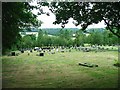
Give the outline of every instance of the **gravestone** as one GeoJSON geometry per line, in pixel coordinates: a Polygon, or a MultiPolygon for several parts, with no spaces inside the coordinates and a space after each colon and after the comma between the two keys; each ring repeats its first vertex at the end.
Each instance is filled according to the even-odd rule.
{"type": "Polygon", "coordinates": [[[55,54],[55,52],[51,52],[51,54],[55,54]]]}
{"type": "Polygon", "coordinates": [[[56,51],[57,52],[60,50],[57,48],[56,51]]]}
{"type": "Polygon", "coordinates": [[[28,53],[28,57],[30,54],[31,53],[28,53]]]}
{"type": "Polygon", "coordinates": [[[71,52],[71,49],[69,49],[69,52],[71,52]]]}
{"type": "Polygon", "coordinates": [[[24,53],[24,50],[21,50],[21,53],[24,53]]]}
{"type": "Polygon", "coordinates": [[[32,50],[29,51],[32,53],[32,50]]]}
{"type": "Polygon", "coordinates": [[[89,67],[97,67],[99,66],[95,64],[85,63],[79,63],[79,65],[89,67]]]}
{"type": "Polygon", "coordinates": [[[11,56],[15,56],[15,52],[11,52],[11,56]]]}
{"type": "Polygon", "coordinates": [[[89,52],[91,50],[87,48],[84,48],[83,51],[85,52],[89,52]]]}
{"type": "Polygon", "coordinates": [[[62,53],[64,53],[64,50],[61,50],[62,53]]]}
{"type": "Polygon", "coordinates": [[[101,47],[98,47],[98,49],[101,49],[101,47]]]}
{"type": "Polygon", "coordinates": [[[102,50],[104,50],[104,47],[102,47],[102,50]]]}
{"type": "Polygon", "coordinates": [[[20,55],[18,54],[20,53],[16,53],[16,56],[20,55]]]}
{"type": "Polygon", "coordinates": [[[45,53],[45,49],[43,52],[45,53]]]}
{"type": "Polygon", "coordinates": [[[44,53],[40,53],[39,56],[44,56],[44,53]]]}
{"type": "Polygon", "coordinates": [[[109,50],[109,48],[106,48],[106,50],[109,50]]]}

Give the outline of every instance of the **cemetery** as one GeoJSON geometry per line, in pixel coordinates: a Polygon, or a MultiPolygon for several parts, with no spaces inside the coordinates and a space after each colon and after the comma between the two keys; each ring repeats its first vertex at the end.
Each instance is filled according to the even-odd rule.
{"type": "MultiPolygon", "coordinates": [[[[117,48],[115,46],[113,52],[111,47],[109,50],[106,50],[102,52],[98,50],[96,54],[94,49],[90,47],[80,47],[83,48],[91,48],[91,50],[86,52],[81,49],[77,50],[73,47],[72,49],[66,48],[62,49],[61,47],[55,48],[57,49],[52,48],[46,49],[47,48],[41,49],[41,47],[38,48],[42,51],[38,52],[36,49],[34,52],[34,47],[31,51],[31,49],[23,49],[24,53],[20,51],[18,51],[12,52],[10,56],[3,56],[2,62],[3,64],[3,87],[15,88],[19,87],[23,87],[25,88],[29,86],[31,88],[36,88],[34,87],[41,88],[61,87],[84,87],[84,86],[89,88],[93,87],[97,88],[98,87],[104,88],[105,87],[116,87],[118,78],[117,74],[118,70],[118,67],[114,61],[117,60],[118,55],[117,48]],[[16,53],[20,53],[17,57],[16,53]],[[100,83],[102,80],[102,84],[100,83]],[[70,51],[70,52],[67,51],[71,50],[70,51]],[[29,51],[29,56],[28,54],[29,51]],[[79,83],[84,83],[82,84],[79,83]]],[[[107,48],[109,47],[105,47],[103,48],[107,48]]]]}
{"type": "Polygon", "coordinates": [[[13,89],[22,88],[20,89],[35,88],[41,89],[46,88],[79,88],[105,88],[103,89],[110,88],[118,88],[120,83],[119,82],[120,76],[119,78],[120,61],[118,60],[120,55],[120,23],[120,8],[117,6],[120,6],[120,3],[116,2],[100,2],[83,2],[71,2],[71,0],[67,2],[51,2],[51,0],[47,2],[42,2],[39,0],[24,0],[27,2],[2,2],[1,5],[0,11],[4,11],[1,14],[2,28],[1,43],[0,47],[1,53],[1,63],[0,64],[1,68],[0,77],[1,81],[0,85],[4,89],[10,88],[13,89]]]}
{"type": "MultiPolygon", "coordinates": [[[[3,80],[3,87],[7,88],[16,88],[20,87],[27,88],[25,87],[34,88],[65,88],[69,88],[67,87],[74,88],[85,88],[83,87],[90,88],[98,88],[96,87],[103,88],[107,88],[105,87],[113,88],[117,87],[118,83],[118,68],[120,67],[120,63],[118,62],[119,46],[117,40],[118,39],[114,36],[106,42],[103,38],[104,37],[103,33],[97,32],[97,34],[101,34],[94,38],[96,36],[94,36],[96,32],[91,33],[91,35],[87,36],[82,33],[81,30],[75,32],[81,36],[77,37],[73,37],[75,38],[73,41],[71,34],[68,30],[62,30],[60,31],[58,36],[50,37],[41,30],[39,30],[38,34],[38,38],[33,35],[27,35],[21,38],[20,44],[16,44],[16,49],[14,45],[14,47],[8,51],[6,53],[2,58],[3,80]],[[88,39],[91,38],[90,40],[88,39]]],[[[106,39],[107,39],[109,34],[107,31],[106,39]]]]}

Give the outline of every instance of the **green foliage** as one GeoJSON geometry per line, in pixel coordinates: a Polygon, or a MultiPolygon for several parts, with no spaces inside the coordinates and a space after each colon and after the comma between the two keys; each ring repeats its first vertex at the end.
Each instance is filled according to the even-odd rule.
{"type": "Polygon", "coordinates": [[[85,39],[85,43],[88,43],[93,45],[97,44],[98,45],[117,45],[118,43],[118,37],[114,35],[114,34],[109,31],[105,30],[102,32],[98,32],[96,29],[94,32],[90,32],[90,35],[86,36],[85,39]]]}
{"type": "Polygon", "coordinates": [[[111,31],[114,34],[119,37],[120,37],[120,22],[119,24],[120,16],[120,12],[119,14],[120,8],[119,9],[120,3],[116,2],[54,2],[46,4],[43,3],[45,2],[40,2],[38,1],[41,6],[43,5],[44,6],[49,6],[50,10],[56,15],[56,22],[55,20],[54,24],[63,24],[61,25],[63,28],[66,26],[64,25],[68,23],[69,18],[74,18],[72,19],[76,20],[76,23],[73,23],[77,26],[81,24],[82,28],[82,30],[85,30],[88,26],[89,25],[93,24],[94,23],[96,24],[102,21],[103,19],[106,25],[107,25],[107,29],[111,31]]]}
{"type": "Polygon", "coordinates": [[[31,37],[29,35],[25,35],[27,36],[24,36],[22,40],[23,42],[23,47],[26,48],[24,47],[28,48],[31,47],[32,43],[31,41],[32,41],[31,37]]]}
{"type": "Polygon", "coordinates": [[[85,37],[84,33],[80,30],[76,32],[76,35],[75,44],[78,46],[82,45],[83,46],[85,42],[85,37]]]}
{"type": "Polygon", "coordinates": [[[62,28],[59,32],[59,36],[62,38],[64,38],[68,40],[69,40],[72,34],[71,34],[70,30],[66,30],[68,29],[64,30],[62,28]]]}
{"type": "Polygon", "coordinates": [[[52,45],[56,46],[60,45],[58,46],[68,46],[72,44],[71,35],[71,31],[67,30],[62,30],[62,28],[59,32],[58,36],[52,36],[54,35],[49,36],[46,31],[45,33],[44,30],[39,30],[38,36],[37,39],[37,46],[44,46],[42,45],[47,46],[52,45]]]}
{"type": "Polygon", "coordinates": [[[94,44],[102,45],[103,41],[102,33],[96,32],[92,33],[91,32],[92,41],[91,39],[91,44],[96,45],[94,44]]]}
{"type": "Polygon", "coordinates": [[[39,30],[38,34],[37,43],[38,46],[41,46],[42,44],[43,32],[42,30],[39,30]]]}
{"type": "MultiPolygon", "coordinates": [[[[118,44],[118,40],[117,36],[113,35],[111,32],[106,30],[102,31],[102,32],[96,29],[88,33],[84,33],[82,30],[76,31],[75,35],[75,39],[74,40],[72,34],[70,30],[65,30],[61,29],[59,32],[58,36],[52,35],[50,35],[45,32],[42,31],[44,30],[39,30],[38,35],[38,37],[36,37],[33,35],[27,35],[23,37],[21,42],[22,42],[22,46],[25,47],[31,47],[40,46],[38,47],[45,46],[74,46],[72,45],[80,46],[84,46],[85,44],[94,45],[116,45],[118,44]]],[[[21,44],[19,41],[17,45],[20,47],[21,44]]]]}
{"type": "Polygon", "coordinates": [[[4,53],[7,49],[11,49],[12,45],[14,45],[18,42],[19,38],[20,34],[19,36],[19,31],[21,31],[21,29],[32,26],[36,26],[38,23],[37,18],[36,20],[36,15],[32,14],[31,10],[35,7],[30,6],[27,2],[2,2],[2,12],[3,10],[2,15],[2,40],[3,48],[2,46],[3,52],[4,53]]]}

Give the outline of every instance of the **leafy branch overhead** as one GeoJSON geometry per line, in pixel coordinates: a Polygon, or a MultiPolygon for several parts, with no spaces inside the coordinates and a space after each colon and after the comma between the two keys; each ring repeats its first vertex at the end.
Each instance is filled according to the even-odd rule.
{"type": "Polygon", "coordinates": [[[19,31],[21,31],[21,29],[28,27],[34,26],[38,26],[39,22],[38,22],[36,17],[38,17],[31,12],[31,11],[33,8],[37,8],[28,4],[30,3],[24,2],[2,2],[2,38],[3,48],[3,52],[7,50],[5,49],[10,49],[12,45],[16,43],[19,39],[20,38],[19,31]]]}
{"type": "Polygon", "coordinates": [[[63,29],[66,23],[67,25],[69,18],[74,18],[72,19],[76,20],[76,23],[74,23],[76,26],[81,25],[83,30],[85,30],[88,26],[89,25],[93,24],[94,23],[96,24],[102,21],[103,19],[104,21],[107,26],[106,28],[111,31],[111,32],[119,37],[120,37],[120,3],[118,2],[53,2],[49,3],[45,2],[39,2],[37,3],[41,6],[48,6],[51,11],[56,15],[56,22],[55,20],[54,24],[62,24],[63,29]]]}

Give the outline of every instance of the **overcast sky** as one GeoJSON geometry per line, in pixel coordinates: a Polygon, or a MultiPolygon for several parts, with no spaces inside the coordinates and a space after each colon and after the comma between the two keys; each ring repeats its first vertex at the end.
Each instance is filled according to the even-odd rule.
{"type": "MultiPolygon", "coordinates": [[[[46,14],[38,15],[38,20],[40,20],[44,23],[41,25],[41,28],[61,28],[61,25],[54,25],[53,23],[55,20],[55,15],[52,13],[51,12],[47,7],[43,7],[44,12],[49,12],[50,14],[50,16],[44,15],[46,14]]],[[[73,23],[73,19],[71,18],[70,17],[68,24],[65,25],[65,28],[81,28],[81,26],[80,25],[76,27],[73,23]]],[[[101,22],[97,24],[93,24],[88,26],[88,28],[104,28],[106,25],[105,26],[104,21],[101,22]]],[[[39,10],[34,9],[32,12],[37,15],[37,14],[39,10]]],[[[37,4],[36,2],[34,2],[30,4],[34,5],[38,5],[37,4]]]]}

